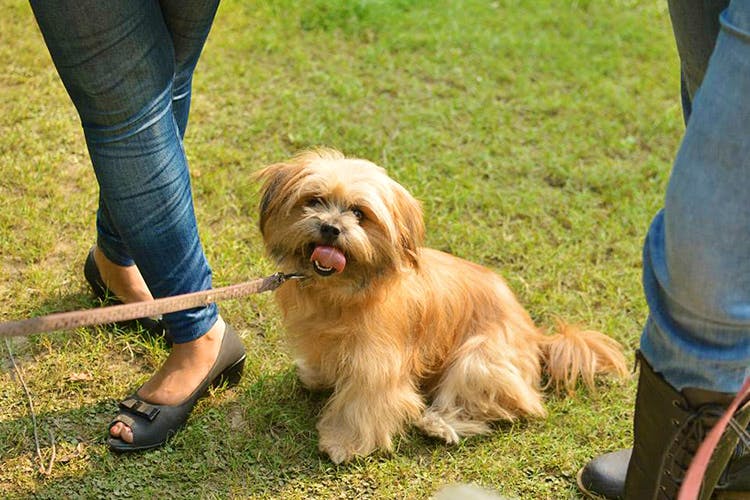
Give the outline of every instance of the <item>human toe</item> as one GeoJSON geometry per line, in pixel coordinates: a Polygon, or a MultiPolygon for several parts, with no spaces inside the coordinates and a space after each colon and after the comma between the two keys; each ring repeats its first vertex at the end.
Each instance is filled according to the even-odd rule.
{"type": "Polygon", "coordinates": [[[127,443],[133,443],[133,437],[132,430],[121,422],[116,422],[110,429],[110,435],[115,438],[118,438],[127,443]]]}

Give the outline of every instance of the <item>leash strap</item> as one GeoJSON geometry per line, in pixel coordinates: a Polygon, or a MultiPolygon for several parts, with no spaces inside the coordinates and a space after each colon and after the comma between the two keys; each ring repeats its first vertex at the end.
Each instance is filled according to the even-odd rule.
{"type": "Polygon", "coordinates": [[[38,333],[72,329],[80,327],[112,323],[146,317],[153,317],[172,312],[204,306],[216,302],[274,290],[289,279],[298,279],[304,276],[293,274],[275,273],[273,275],[230,286],[148,301],[110,306],[87,310],[82,310],[59,313],[21,320],[0,323],[0,338],[31,335],[38,333]]]}
{"type": "Polygon", "coordinates": [[[745,382],[735,398],[725,412],[700,445],[687,471],[678,495],[678,500],[694,500],[698,499],[702,482],[708,466],[709,461],[719,441],[740,405],[750,397],[750,377],[745,382]]]}

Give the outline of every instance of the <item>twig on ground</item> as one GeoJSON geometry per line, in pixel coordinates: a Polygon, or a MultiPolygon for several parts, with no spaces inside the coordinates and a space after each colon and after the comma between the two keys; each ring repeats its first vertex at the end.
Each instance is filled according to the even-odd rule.
{"type": "Polygon", "coordinates": [[[40,473],[47,475],[51,473],[52,468],[56,455],[54,435],[51,428],[49,429],[52,451],[52,455],[48,465],[45,469],[38,433],[38,429],[32,397],[29,389],[15,360],[9,338],[4,338],[10,362],[17,377],[25,393],[30,414],[32,421],[36,455],[39,462],[39,467],[40,473]]]}
{"type": "Polygon", "coordinates": [[[49,432],[51,451],[51,456],[48,464],[46,468],[47,469],[43,469],[43,463],[40,463],[40,471],[45,475],[50,475],[52,471],[53,465],[56,459],[56,446],[55,437],[53,432],[50,427],[49,432]]]}

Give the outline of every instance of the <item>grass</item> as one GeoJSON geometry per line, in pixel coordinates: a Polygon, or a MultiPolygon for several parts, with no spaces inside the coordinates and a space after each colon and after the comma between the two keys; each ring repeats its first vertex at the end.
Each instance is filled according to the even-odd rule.
{"type": "MultiPolygon", "coordinates": [[[[641,243],[649,221],[659,207],[681,131],[676,57],[665,4],[646,0],[496,0],[330,0],[227,1],[222,4],[195,77],[193,108],[186,140],[201,234],[219,286],[238,282],[274,271],[263,255],[257,228],[257,190],[249,173],[306,147],[325,144],[379,163],[424,202],[429,245],[481,263],[503,274],[540,325],[551,325],[556,315],[605,331],[633,352],[646,312],[639,281],[641,243]]],[[[56,438],[56,459],[50,475],[39,474],[28,407],[4,352],[0,364],[0,497],[17,498],[428,498],[445,484],[471,481],[518,499],[576,499],[575,473],[590,456],[629,444],[635,383],[603,381],[596,395],[582,390],[572,397],[548,396],[549,418],[499,425],[494,433],[447,448],[410,430],[391,455],[378,454],[338,468],[317,453],[314,420],[324,400],[303,390],[296,381],[272,296],[222,303],[223,316],[241,331],[251,356],[241,385],[200,403],[183,432],[161,450],[136,456],[115,456],[106,449],[103,435],[119,399],[147,378],[166,356],[165,347],[132,331],[103,327],[12,340],[12,348],[33,396],[45,460],[51,458],[50,430],[56,438]]],[[[0,0],[4,14],[0,19],[0,172],[0,321],[94,305],[80,271],[87,250],[93,242],[97,189],[75,112],[60,83],[26,1],[0,0]]]]}

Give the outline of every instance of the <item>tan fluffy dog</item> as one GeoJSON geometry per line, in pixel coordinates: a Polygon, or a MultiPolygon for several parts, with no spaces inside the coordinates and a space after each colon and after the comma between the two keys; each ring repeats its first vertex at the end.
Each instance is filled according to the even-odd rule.
{"type": "Polygon", "coordinates": [[[276,293],[295,356],[300,380],[308,388],[334,390],[318,422],[319,446],[336,463],[392,446],[392,439],[409,423],[450,444],[462,437],[489,431],[490,421],[545,415],[541,390],[542,366],[548,371],[550,384],[572,390],[580,376],[590,386],[596,373],[627,374],[618,343],[600,333],[561,325],[557,335],[545,335],[537,328],[501,277],[481,266],[423,246],[424,227],[419,203],[381,168],[363,159],[348,159],[334,150],[317,150],[301,154],[287,162],[268,166],[258,174],[263,183],[259,225],[269,254],[284,272],[306,274],[306,279],[286,282],[276,293]]]}

